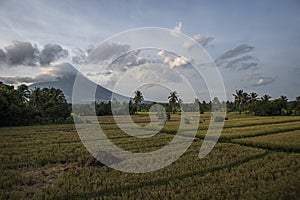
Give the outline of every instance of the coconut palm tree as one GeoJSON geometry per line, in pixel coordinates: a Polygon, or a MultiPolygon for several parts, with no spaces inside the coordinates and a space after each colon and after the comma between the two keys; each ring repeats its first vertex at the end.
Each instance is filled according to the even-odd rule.
{"type": "Polygon", "coordinates": [[[169,105],[170,105],[172,109],[172,113],[174,114],[176,109],[175,108],[176,104],[178,101],[178,96],[176,91],[172,91],[174,92],[171,92],[169,98],[168,96],[169,101],[169,105]]]}
{"type": "Polygon", "coordinates": [[[242,108],[244,102],[243,97],[244,99],[244,91],[242,90],[236,90],[236,92],[237,93],[233,94],[234,98],[234,101],[237,106],[238,106],[239,110],[239,114],[241,114],[242,108]]]}
{"type": "Polygon", "coordinates": [[[32,109],[36,111],[40,111],[43,104],[43,99],[42,90],[39,88],[35,88],[32,92],[30,96],[30,103],[32,107],[32,109]]]}
{"type": "Polygon", "coordinates": [[[20,101],[23,103],[28,103],[30,94],[30,92],[27,85],[23,84],[19,86],[18,85],[17,92],[19,93],[20,101]]]}
{"type": "Polygon", "coordinates": [[[141,102],[145,99],[144,98],[141,92],[142,91],[137,90],[136,92],[135,90],[135,95],[134,99],[135,105],[138,111],[140,111],[140,106],[141,102]]]}
{"type": "Polygon", "coordinates": [[[265,95],[261,97],[261,100],[265,102],[268,102],[271,98],[272,97],[266,94],[265,95]]]}
{"type": "Polygon", "coordinates": [[[258,94],[255,92],[251,92],[250,95],[250,101],[253,102],[257,100],[258,94]]]}

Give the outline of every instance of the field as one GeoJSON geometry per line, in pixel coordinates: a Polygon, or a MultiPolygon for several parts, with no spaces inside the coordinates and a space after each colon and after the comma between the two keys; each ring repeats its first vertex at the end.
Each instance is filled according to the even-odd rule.
{"type": "MultiPolygon", "coordinates": [[[[219,141],[210,154],[201,160],[198,156],[199,150],[205,136],[211,117],[210,113],[205,113],[201,118],[196,136],[190,148],[176,161],[170,165],[160,170],[142,174],[136,174],[121,172],[105,166],[84,166],[79,164],[88,158],[90,154],[83,145],[76,131],[75,126],[71,124],[18,127],[6,127],[0,128],[0,175],[0,199],[7,199],[130,199],[298,199],[300,195],[300,116],[268,117],[257,117],[232,113],[227,114],[229,120],[226,121],[219,141]]],[[[159,149],[171,141],[178,130],[180,115],[175,113],[160,132],[151,138],[136,138],[123,133],[114,122],[111,116],[99,117],[99,121],[108,138],[115,144],[123,149],[133,152],[149,152],[159,149]]],[[[150,123],[148,115],[141,114],[133,116],[133,120],[142,127],[150,123]]],[[[182,135],[187,137],[191,136],[192,125],[184,124],[184,131],[182,135]]],[[[127,121],[125,117],[119,116],[126,126],[127,121]]],[[[191,119],[191,124],[196,123],[191,119]]]]}

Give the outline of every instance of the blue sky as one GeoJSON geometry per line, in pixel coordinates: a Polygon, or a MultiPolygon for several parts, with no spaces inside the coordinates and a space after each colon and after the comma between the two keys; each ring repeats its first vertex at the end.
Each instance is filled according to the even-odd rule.
{"type": "MultiPolygon", "coordinates": [[[[0,0],[0,49],[5,49],[5,47],[11,45],[14,40],[35,44],[40,48],[49,43],[56,44],[69,51],[75,48],[86,49],[91,45],[96,46],[108,37],[128,29],[143,27],[161,27],[173,29],[178,23],[182,23],[181,32],[191,37],[197,34],[215,38],[204,47],[214,60],[225,52],[243,44],[255,47],[249,53],[257,64],[254,69],[246,69],[227,68],[219,65],[229,96],[237,89],[243,89],[247,91],[255,91],[262,95],[266,93],[276,98],[280,95],[285,95],[292,99],[300,95],[300,85],[298,80],[300,75],[300,66],[298,60],[300,56],[300,2],[291,0],[283,1],[159,1],[22,1],[6,1],[0,0]]],[[[14,66],[9,66],[2,64],[0,69],[2,77],[23,76],[36,76],[43,71],[47,70],[43,67],[31,66],[27,67],[22,65],[14,66]]]]}

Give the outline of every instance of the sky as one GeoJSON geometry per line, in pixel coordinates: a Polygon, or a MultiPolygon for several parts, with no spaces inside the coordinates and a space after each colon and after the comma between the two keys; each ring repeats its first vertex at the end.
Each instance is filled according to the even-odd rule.
{"type": "MultiPolygon", "coordinates": [[[[145,27],[158,27],[171,29],[178,33],[186,34],[203,47],[220,72],[226,88],[227,99],[232,99],[232,94],[238,89],[242,89],[248,92],[254,91],[261,95],[268,94],[274,98],[285,95],[291,100],[300,95],[300,66],[299,62],[300,52],[300,2],[296,0],[278,1],[274,0],[234,1],[123,1],[41,1],[28,1],[0,0],[0,81],[16,85],[22,83],[30,84],[39,81],[46,81],[67,74],[69,69],[64,70],[61,63],[69,63],[79,70],[88,78],[108,88],[113,90],[113,81],[129,70],[139,67],[137,71],[131,72],[139,75],[134,78],[138,81],[150,75],[154,59],[158,65],[163,64],[172,69],[187,68],[193,58],[186,58],[166,51],[156,50],[134,51],[115,62],[116,67],[110,66],[104,70],[95,69],[90,65],[95,57],[101,58],[101,65],[111,63],[113,55],[121,52],[125,53],[130,45],[113,43],[102,45],[102,49],[96,48],[108,38],[127,30],[145,27]]],[[[165,69],[162,75],[168,78],[170,83],[179,82],[172,75],[172,70],[165,69]]],[[[200,78],[187,75],[187,79],[192,81],[200,78]]],[[[190,45],[187,41],[182,47],[188,49],[190,45]]],[[[153,92],[149,91],[149,96],[153,96],[153,92]]],[[[116,91],[125,94],[126,92],[116,91]]]]}

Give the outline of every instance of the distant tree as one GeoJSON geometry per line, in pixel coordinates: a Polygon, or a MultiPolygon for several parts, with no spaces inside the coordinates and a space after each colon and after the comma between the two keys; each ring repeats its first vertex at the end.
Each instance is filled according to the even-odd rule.
{"type": "Polygon", "coordinates": [[[255,109],[255,115],[262,116],[267,116],[272,115],[272,111],[271,102],[270,100],[271,98],[272,97],[266,94],[264,95],[257,101],[255,109]]]}
{"type": "Polygon", "coordinates": [[[30,92],[27,85],[23,84],[17,87],[17,91],[19,95],[20,101],[23,103],[28,103],[29,101],[30,92]]]}
{"type": "Polygon", "coordinates": [[[133,105],[132,100],[130,100],[128,105],[129,107],[129,113],[130,115],[134,114],[137,110],[135,106],[133,105]]]}
{"type": "Polygon", "coordinates": [[[43,101],[43,99],[42,90],[39,88],[35,88],[32,92],[30,96],[29,95],[30,102],[30,106],[34,111],[39,112],[41,111],[41,108],[43,104],[44,99],[43,101]]]}
{"type": "Polygon", "coordinates": [[[261,99],[261,100],[265,102],[269,102],[271,98],[271,96],[266,94],[262,96],[261,99]]]}
{"type": "Polygon", "coordinates": [[[67,102],[63,93],[60,89],[52,88],[45,88],[41,89],[39,88],[35,88],[29,96],[29,107],[34,111],[34,115],[35,119],[39,122],[46,123],[54,123],[63,122],[66,118],[70,116],[71,112],[71,107],[67,102]]]}
{"type": "Polygon", "coordinates": [[[140,106],[141,102],[145,99],[144,98],[142,94],[138,89],[136,92],[135,90],[135,95],[134,99],[135,105],[137,110],[140,111],[140,106]]]}
{"type": "Polygon", "coordinates": [[[178,101],[178,96],[176,91],[172,91],[174,92],[171,92],[169,98],[168,96],[169,102],[169,104],[171,108],[173,114],[175,113],[176,109],[176,104],[178,101]]]}
{"type": "Polygon", "coordinates": [[[214,97],[212,101],[212,106],[213,104],[214,111],[221,111],[221,103],[218,98],[219,97],[214,97]]]}
{"type": "Polygon", "coordinates": [[[258,94],[254,92],[252,92],[249,94],[249,98],[248,107],[249,111],[253,113],[254,111],[254,114],[257,106],[258,97],[258,94]]]}
{"type": "Polygon", "coordinates": [[[234,95],[233,93],[235,105],[238,107],[239,114],[241,114],[244,104],[245,100],[245,96],[246,96],[243,90],[236,90],[236,92],[234,95]]]}
{"type": "Polygon", "coordinates": [[[248,95],[250,95],[250,102],[253,102],[257,100],[258,94],[256,92],[252,92],[248,95]]]}
{"type": "Polygon", "coordinates": [[[280,109],[281,115],[285,115],[285,113],[287,110],[288,102],[288,98],[286,96],[282,95],[281,95],[279,99],[280,103],[280,109]]]}
{"type": "Polygon", "coordinates": [[[296,98],[294,110],[295,111],[295,115],[300,114],[300,96],[297,96],[296,98]]]}
{"type": "Polygon", "coordinates": [[[228,100],[226,103],[226,106],[227,112],[230,112],[234,111],[235,107],[234,109],[234,103],[228,100]]]}
{"type": "Polygon", "coordinates": [[[203,113],[206,112],[210,111],[210,105],[205,102],[207,101],[203,100],[202,103],[201,107],[202,105],[202,109],[203,113]]]}

